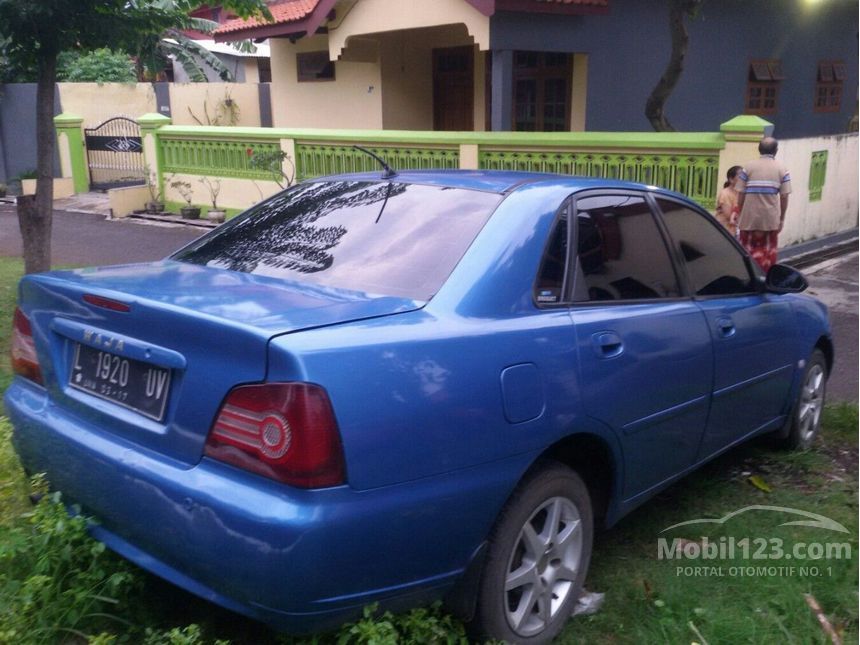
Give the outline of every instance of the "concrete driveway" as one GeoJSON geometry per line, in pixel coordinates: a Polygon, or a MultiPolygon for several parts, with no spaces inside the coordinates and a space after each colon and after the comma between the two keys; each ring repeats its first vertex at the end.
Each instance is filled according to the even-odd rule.
{"type": "MultiPolygon", "coordinates": [[[[147,223],[137,220],[107,220],[101,215],[57,211],[53,220],[52,251],[53,263],[59,265],[101,265],[148,261],[162,258],[203,234],[205,230],[185,226],[147,223]]],[[[834,372],[829,381],[828,400],[858,401],[858,255],[856,251],[803,269],[810,282],[809,292],[823,300],[829,307],[833,326],[836,357],[834,372]]],[[[21,242],[14,206],[0,205],[0,256],[21,256],[21,242]]]]}

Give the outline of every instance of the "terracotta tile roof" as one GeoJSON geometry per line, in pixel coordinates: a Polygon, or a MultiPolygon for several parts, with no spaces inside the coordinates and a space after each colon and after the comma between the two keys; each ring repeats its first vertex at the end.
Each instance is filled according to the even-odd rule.
{"type": "Polygon", "coordinates": [[[215,30],[215,34],[224,34],[251,29],[258,27],[265,27],[296,22],[307,19],[314,11],[321,0],[280,0],[269,5],[269,9],[275,22],[269,22],[261,17],[254,17],[246,19],[238,18],[226,22],[215,30]]]}

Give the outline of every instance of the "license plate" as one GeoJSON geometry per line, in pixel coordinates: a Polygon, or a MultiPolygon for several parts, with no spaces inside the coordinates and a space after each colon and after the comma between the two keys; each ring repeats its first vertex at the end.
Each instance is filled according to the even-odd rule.
{"type": "Polygon", "coordinates": [[[159,421],[163,418],[170,387],[171,375],[170,370],[94,348],[76,342],[69,382],[71,387],[110,401],[135,411],[145,416],[159,421]]]}

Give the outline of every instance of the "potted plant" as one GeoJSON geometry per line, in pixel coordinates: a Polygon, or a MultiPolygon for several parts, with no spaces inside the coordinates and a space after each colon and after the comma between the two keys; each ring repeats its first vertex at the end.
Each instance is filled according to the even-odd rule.
{"type": "Polygon", "coordinates": [[[211,180],[207,177],[203,177],[198,181],[206,187],[210,197],[212,208],[207,211],[207,219],[211,221],[220,223],[225,221],[227,212],[217,206],[217,198],[220,192],[221,187],[220,180],[211,180]]]}
{"type": "Polygon", "coordinates": [[[181,218],[186,219],[199,219],[201,211],[200,207],[192,205],[193,193],[192,185],[188,182],[177,179],[174,179],[170,184],[182,197],[187,204],[180,209],[181,218]]]}
{"type": "Polygon", "coordinates": [[[146,212],[152,214],[164,213],[165,205],[163,201],[162,193],[156,173],[151,171],[149,167],[145,165],[146,183],[151,200],[146,203],[146,212]]]}

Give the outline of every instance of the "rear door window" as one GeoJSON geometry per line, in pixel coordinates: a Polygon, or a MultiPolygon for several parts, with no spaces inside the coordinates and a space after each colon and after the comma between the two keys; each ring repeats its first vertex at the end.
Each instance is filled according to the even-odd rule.
{"type": "Polygon", "coordinates": [[[676,298],[681,295],[679,285],[668,250],[648,204],[643,197],[626,194],[581,197],[575,201],[575,218],[577,230],[577,258],[573,300],[577,302],[628,301],[676,298]]]}
{"type": "Polygon", "coordinates": [[[172,256],[174,260],[375,294],[427,300],[437,291],[456,265],[502,198],[499,194],[456,188],[392,182],[332,181],[303,183],[263,203],[172,256]]]}
{"type": "Polygon", "coordinates": [[[565,298],[565,289],[567,282],[568,236],[568,224],[567,209],[565,208],[561,216],[555,224],[544,253],[535,287],[535,302],[540,305],[551,305],[561,303],[565,298]]]}

